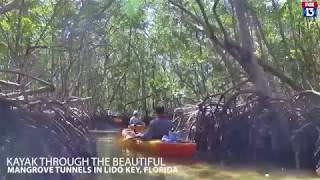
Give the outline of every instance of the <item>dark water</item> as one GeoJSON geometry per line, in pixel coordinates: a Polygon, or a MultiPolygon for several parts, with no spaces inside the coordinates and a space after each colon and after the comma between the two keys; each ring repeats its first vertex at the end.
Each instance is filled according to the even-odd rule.
{"type": "MultiPolygon", "coordinates": [[[[164,159],[165,163],[169,166],[176,167],[178,172],[177,173],[155,174],[104,174],[98,175],[94,177],[84,177],[79,179],[84,180],[105,180],[109,179],[116,180],[187,180],[259,180],[311,180],[320,179],[314,176],[307,172],[278,169],[271,170],[267,172],[256,167],[245,168],[233,167],[226,167],[209,164],[197,161],[193,159],[164,159]]],[[[97,140],[97,149],[99,157],[113,157],[136,156],[140,157],[144,155],[134,153],[127,150],[122,150],[118,145],[118,137],[116,132],[109,131],[111,132],[105,132],[95,133],[97,140]]]]}

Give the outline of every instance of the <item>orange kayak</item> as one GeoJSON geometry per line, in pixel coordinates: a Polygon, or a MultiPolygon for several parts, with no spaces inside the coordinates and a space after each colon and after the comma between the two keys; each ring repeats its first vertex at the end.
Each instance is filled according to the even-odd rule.
{"type": "Polygon", "coordinates": [[[143,141],[134,137],[134,132],[128,129],[123,129],[122,134],[121,145],[126,148],[141,152],[157,156],[164,156],[185,157],[192,157],[196,150],[196,144],[194,143],[189,142],[177,143],[170,143],[164,142],[160,140],[155,140],[143,141]]]}
{"type": "Polygon", "coordinates": [[[142,132],[145,128],[145,126],[143,125],[129,125],[128,128],[129,129],[136,132],[137,133],[142,132]]]}

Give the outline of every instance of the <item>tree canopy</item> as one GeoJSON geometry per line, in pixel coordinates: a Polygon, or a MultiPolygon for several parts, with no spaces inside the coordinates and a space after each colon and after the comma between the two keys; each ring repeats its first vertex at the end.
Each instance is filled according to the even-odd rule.
{"type": "Polygon", "coordinates": [[[248,87],[265,96],[280,97],[291,95],[297,91],[308,89],[320,90],[319,77],[320,53],[319,49],[320,21],[312,18],[306,18],[302,16],[301,2],[289,0],[269,0],[265,1],[251,0],[238,1],[234,0],[196,0],[192,1],[182,0],[110,0],[106,1],[96,0],[5,0],[0,2],[0,62],[1,72],[17,71],[21,74],[13,74],[1,73],[2,83],[27,87],[37,93],[44,83],[29,83],[29,77],[21,75],[26,74],[38,78],[51,85],[46,91],[55,89],[54,93],[59,97],[80,96],[93,98],[89,101],[92,109],[128,112],[134,109],[142,110],[146,116],[155,104],[162,103],[169,107],[176,107],[183,103],[195,103],[212,94],[220,93],[249,80],[248,87]]]}

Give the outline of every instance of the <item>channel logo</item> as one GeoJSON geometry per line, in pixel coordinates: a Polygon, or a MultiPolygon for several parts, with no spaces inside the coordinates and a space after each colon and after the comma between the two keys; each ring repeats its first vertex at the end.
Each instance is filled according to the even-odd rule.
{"type": "Polygon", "coordinates": [[[314,0],[312,1],[308,0],[310,1],[303,0],[301,3],[301,5],[303,9],[303,16],[306,17],[317,17],[318,13],[318,2],[314,0]]]}

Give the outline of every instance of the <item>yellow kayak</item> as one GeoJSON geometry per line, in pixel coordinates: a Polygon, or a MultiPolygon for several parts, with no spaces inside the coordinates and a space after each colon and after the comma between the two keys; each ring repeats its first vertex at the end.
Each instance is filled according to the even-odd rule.
{"type": "Polygon", "coordinates": [[[124,129],[122,132],[122,137],[120,141],[120,142],[123,147],[137,151],[146,153],[159,156],[165,156],[186,157],[190,157],[195,153],[196,149],[196,144],[194,143],[189,142],[177,143],[170,143],[164,142],[160,140],[155,140],[143,141],[139,139],[135,138],[134,139],[135,134],[132,130],[128,129],[124,129]]]}

